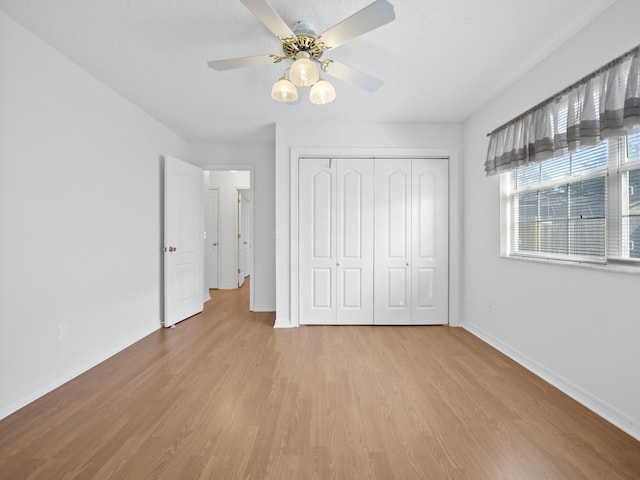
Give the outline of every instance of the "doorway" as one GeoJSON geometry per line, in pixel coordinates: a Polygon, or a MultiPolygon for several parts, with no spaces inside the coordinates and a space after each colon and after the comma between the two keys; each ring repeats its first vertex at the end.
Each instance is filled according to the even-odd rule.
{"type": "Polygon", "coordinates": [[[205,211],[205,275],[206,295],[209,299],[209,289],[236,289],[244,285],[249,291],[249,309],[253,311],[253,293],[250,282],[243,281],[253,272],[253,259],[251,253],[253,242],[253,233],[252,174],[251,169],[229,169],[221,167],[220,169],[210,169],[203,172],[203,180],[205,211]]]}

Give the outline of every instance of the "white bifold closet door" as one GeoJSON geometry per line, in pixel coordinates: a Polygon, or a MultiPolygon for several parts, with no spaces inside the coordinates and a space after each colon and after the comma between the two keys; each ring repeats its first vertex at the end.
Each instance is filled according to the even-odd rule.
{"type": "Polygon", "coordinates": [[[374,167],[372,159],[345,159],[305,158],[299,160],[299,312],[300,324],[373,324],[373,255],[374,214],[373,209],[374,167]]]}
{"type": "Polygon", "coordinates": [[[375,306],[375,324],[395,325],[426,324],[448,324],[448,161],[444,159],[375,159],[375,306]]]}

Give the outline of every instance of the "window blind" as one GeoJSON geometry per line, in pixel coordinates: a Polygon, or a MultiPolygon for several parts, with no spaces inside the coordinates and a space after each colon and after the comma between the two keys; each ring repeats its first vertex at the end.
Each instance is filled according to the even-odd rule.
{"type": "Polygon", "coordinates": [[[605,141],[595,147],[518,169],[512,173],[513,195],[511,224],[512,228],[510,251],[516,254],[590,261],[604,261],[606,253],[607,165],[609,142],[605,141]]]}
{"type": "Polygon", "coordinates": [[[505,196],[507,204],[507,233],[502,237],[508,241],[507,254],[511,255],[584,262],[608,263],[613,262],[640,263],[640,133],[635,133],[627,136],[605,140],[592,147],[565,154],[536,164],[521,167],[509,173],[509,186],[505,196]]]}

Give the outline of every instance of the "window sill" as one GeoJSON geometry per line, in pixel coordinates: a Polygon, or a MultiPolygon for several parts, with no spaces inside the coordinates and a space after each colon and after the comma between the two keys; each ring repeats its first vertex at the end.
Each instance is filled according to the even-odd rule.
{"type": "Polygon", "coordinates": [[[566,261],[564,260],[514,255],[505,255],[503,254],[499,256],[504,259],[547,264],[580,268],[584,268],[617,273],[622,273],[640,275],[640,263],[635,265],[629,264],[614,263],[602,264],[583,262],[566,261]]]}

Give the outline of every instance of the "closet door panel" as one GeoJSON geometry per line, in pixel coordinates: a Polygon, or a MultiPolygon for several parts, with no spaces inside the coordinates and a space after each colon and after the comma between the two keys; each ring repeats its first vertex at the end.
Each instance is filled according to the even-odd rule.
{"type": "Polygon", "coordinates": [[[410,267],[411,229],[411,159],[375,159],[375,294],[374,303],[376,324],[411,324],[411,286],[410,267]]]}
{"type": "Polygon", "coordinates": [[[415,258],[428,259],[434,257],[436,252],[436,177],[433,171],[419,171],[421,160],[414,160],[414,169],[418,171],[414,181],[414,206],[415,218],[414,222],[415,242],[415,258]]]}
{"type": "Polygon", "coordinates": [[[408,300],[407,272],[405,268],[387,268],[387,291],[385,297],[386,309],[398,309],[405,310],[407,306],[408,300]]]}
{"type": "Polygon", "coordinates": [[[309,217],[311,230],[312,252],[312,256],[313,260],[330,260],[333,256],[333,242],[332,235],[334,232],[332,228],[333,220],[333,202],[332,195],[334,176],[333,172],[324,169],[315,173],[311,179],[311,216],[309,217]]]}
{"type": "Polygon", "coordinates": [[[448,161],[444,159],[413,159],[412,164],[412,209],[413,213],[412,246],[412,324],[448,324],[448,161]]]}
{"type": "Polygon", "coordinates": [[[337,255],[337,324],[373,324],[373,219],[373,163],[371,159],[337,159],[336,231],[337,255]]]}
{"type": "Polygon", "coordinates": [[[301,159],[299,165],[299,318],[300,324],[325,324],[336,323],[336,289],[335,272],[336,266],[335,221],[335,196],[336,170],[334,162],[329,159],[301,159]]]}
{"type": "MultiPolygon", "coordinates": [[[[422,309],[432,308],[434,305],[434,286],[435,270],[432,268],[417,268],[414,282],[416,285],[415,292],[417,296],[413,298],[414,307],[418,312],[422,309]]],[[[415,323],[419,323],[419,318],[418,316],[415,323]]]]}
{"type": "Polygon", "coordinates": [[[331,296],[332,284],[332,269],[317,267],[311,270],[312,281],[311,288],[311,296],[312,308],[315,310],[322,310],[330,312],[332,308],[331,296]]]}
{"type": "MultiPolygon", "coordinates": [[[[342,277],[339,279],[339,283],[342,287],[340,291],[340,308],[342,311],[355,310],[360,310],[363,308],[362,287],[362,269],[358,268],[343,268],[339,270],[342,277]]],[[[344,323],[349,317],[338,319],[344,323]]]]}

